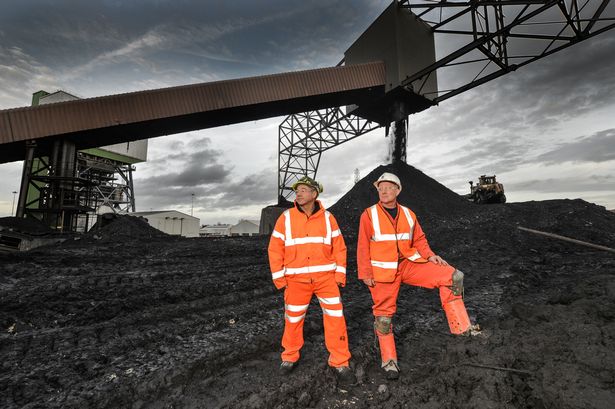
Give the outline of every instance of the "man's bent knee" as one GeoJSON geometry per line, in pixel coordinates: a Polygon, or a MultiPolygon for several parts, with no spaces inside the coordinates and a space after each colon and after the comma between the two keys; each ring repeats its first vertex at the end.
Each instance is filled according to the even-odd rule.
{"type": "Polygon", "coordinates": [[[380,333],[385,335],[390,333],[391,331],[392,325],[392,317],[378,316],[376,317],[375,318],[375,327],[376,331],[380,333]]]}
{"type": "Polygon", "coordinates": [[[452,284],[451,289],[454,295],[456,296],[463,295],[464,288],[463,286],[464,274],[459,270],[455,269],[455,270],[452,275],[452,284]]]}

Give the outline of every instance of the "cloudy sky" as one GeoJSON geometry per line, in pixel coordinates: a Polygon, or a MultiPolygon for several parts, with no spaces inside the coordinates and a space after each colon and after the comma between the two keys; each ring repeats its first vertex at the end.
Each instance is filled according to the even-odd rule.
{"type": "MultiPolygon", "coordinates": [[[[331,66],[338,63],[349,46],[391,2],[387,0],[283,0],[188,1],[145,0],[119,1],[3,0],[0,4],[0,109],[30,105],[32,93],[42,89],[51,92],[61,89],[83,98],[163,87],[331,66]]],[[[433,108],[410,117],[408,162],[458,193],[467,193],[469,180],[483,174],[496,174],[505,185],[509,201],[579,198],[615,209],[615,29],[450,99],[433,108]]],[[[148,162],[136,165],[135,182],[137,210],[177,209],[189,213],[194,192],[194,213],[203,223],[234,222],[242,218],[259,219],[261,207],[277,201],[277,127],[284,118],[274,118],[149,140],[148,162]]],[[[318,176],[325,186],[323,201],[330,206],[352,186],[355,168],[364,176],[387,159],[388,141],[382,128],[324,153],[318,176]]],[[[21,163],[0,164],[0,217],[11,214],[13,195],[20,183],[21,163]]],[[[437,54],[442,57],[456,43],[447,37],[436,40],[437,54]]]]}

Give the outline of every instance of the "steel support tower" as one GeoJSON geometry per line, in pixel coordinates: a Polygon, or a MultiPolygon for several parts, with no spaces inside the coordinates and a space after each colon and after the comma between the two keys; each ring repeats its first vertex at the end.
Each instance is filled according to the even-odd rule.
{"type": "MultiPolygon", "coordinates": [[[[409,11],[428,26],[435,37],[436,45],[444,42],[457,45],[446,52],[434,62],[411,74],[400,83],[401,87],[429,97],[434,105],[506,74],[526,65],[607,31],[615,27],[615,6],[608,0],[439,0],[429,1],[397,0],[396,7],[409,11]],[[438,90],[425,92],[426,85],[438,75],[438,90]]],[[[329,112],[337,112],[333,109],[288,116],[280,126],[278,185],[278,197],[289,197],[291,183],[303,175],[316,176],[322,152],[379,127],[373,123],[368,129],[360,127],[352,130],[347,137],[337,139],[329,137],[338,125],[337,117],[331,118],[329,112]]],[[[401,133],[396,142],[393,160],[400,160],[405,154],[406,137],[404,120],[398,118],[395,127],[401,133]]],[[[343,120],[361,122],[361,118],[345,115],[343,120]]]]}

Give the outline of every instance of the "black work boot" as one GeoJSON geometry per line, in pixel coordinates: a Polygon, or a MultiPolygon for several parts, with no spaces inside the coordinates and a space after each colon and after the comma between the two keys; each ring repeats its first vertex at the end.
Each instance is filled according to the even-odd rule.
{"type": "Polygon", "coordinates": [[[296,362],[287,361],[283,361],[280,366],[280,372],[283,374],[289,374],[293,370],[296,365],[296,362]]]}
{"type": "Polygon", "coordinates": [[[336,374],[338,380],[338,384],[346,386],[356,385],[357,381],[356,377],[351,369],[347,366],[343,366],[341,367],[337,367],[333,368],[336,374]]]}

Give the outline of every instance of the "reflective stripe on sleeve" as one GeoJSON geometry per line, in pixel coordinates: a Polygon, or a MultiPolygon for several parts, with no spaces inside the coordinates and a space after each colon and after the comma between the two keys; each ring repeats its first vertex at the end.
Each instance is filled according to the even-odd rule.
{"type": "Polygon", "coordinates": [[[331,305],[336,304],[341,304],[340,297],[328,297],[330,298],[322,297],[318,297],[318,300],[323,304],[331,305]]]}
{"type": "Polygon", "coordinates": [[[339,229],[332,231],[331,235],[332,237],[336,237],[341,235],[341,233],[340,229],[339,229]]]}
{"type": "Polygon", "coordinates": [[[346,268],[342,266],[336,266],[336,267],[335,271],[341,273],[346,274],[346,268]]]}
{"type": "Polygon", "coordinates": [[[285,271],[284,269],[277,272],[272,273],[272,278],[273,280],[278,279],[284,277],[285,273],[285,271]]]}
{"type": "Polygon", "coordinates": [[[275,230],[272,232],[272,236],[278,238],[282,240],[285,240],[285,236],[281,233],[275,230]]]}
{"type": "Polygon", "coordinates": [[[343,310],[337,310],[322,308],[323,313],[330,316],[337,317],[343,317],[343,310]]]}
{"type": "Polygon", "coordinates": [[[333,271],[336,269],[336,265],[334,262],[333,264],[321,265],[309,266],[297,268],[286,268],[286,275],[296,274],[311,273],[320,272],[333,271]]]}
{"type": "Polygon", "coordinates": [[[398,261],[390,262],[386,262],[380,261],[370,260],[372,266],[377,267],[388,269],[397,269],[398,265],[398,261]]]}
{"type": "Polygon", "coordinates": [[[407,258],[411,261],[414,261],[422,257],[417,251],[416,253],[409,257],[407,258]]]}

